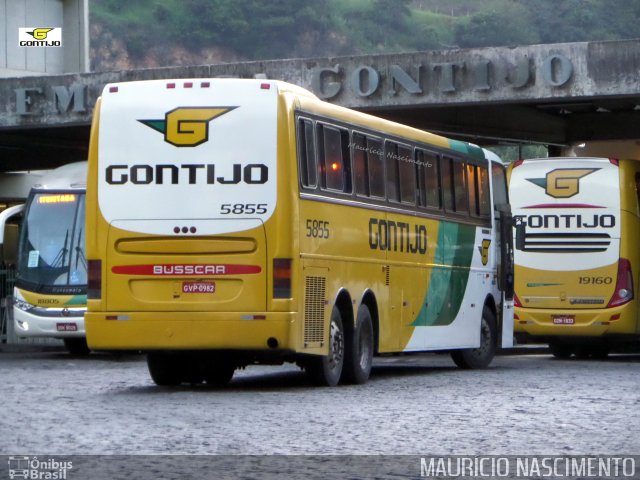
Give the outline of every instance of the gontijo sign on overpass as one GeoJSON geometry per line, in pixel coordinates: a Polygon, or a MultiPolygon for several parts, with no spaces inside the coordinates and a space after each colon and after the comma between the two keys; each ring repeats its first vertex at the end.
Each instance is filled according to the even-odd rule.
{"type": "Polygon", "coordinates": [[[0,79],[0,127],[33,126],[47,126],[90,123],[92,108],[105,83],[156,78],[217,77],[221,76],[248,77],[260,76],[288,81],[305,87],[320,97],[345,106],[356,108],[398,106],[474,104],[484,102],[521,102],[587,96],[608,96],[637,95],[637,73],[640,69],[640,40],[613,42],[587,42],[564,44],[419,52],[415,53],[315,59],[281,60],[187,67],[180,67],[83,74],[0,79]]]}

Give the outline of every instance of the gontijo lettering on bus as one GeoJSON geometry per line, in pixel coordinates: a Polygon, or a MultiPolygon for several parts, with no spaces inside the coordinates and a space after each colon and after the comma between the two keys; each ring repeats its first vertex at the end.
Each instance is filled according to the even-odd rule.
{"type": "Polygon", "coordinates": [[[394,221],[374,218],[370,218],[369,223],[369,247],[373,250],[385,250],[425,254],[427,251],[427,229],[425,225],[417,224],[413,225],[407,222],[394,221]]]}

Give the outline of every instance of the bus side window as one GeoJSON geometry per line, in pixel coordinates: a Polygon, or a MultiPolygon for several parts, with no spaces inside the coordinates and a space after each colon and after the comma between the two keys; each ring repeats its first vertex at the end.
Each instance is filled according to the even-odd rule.
{"type": "Polygon", "coordinates": [[[509,203],[508,198],[508,194],[506,176],[504,167],[498,163],[492,162],[491,166],[492,170],[493,197],[494,209],[498,205],[507,204],[509,203]]]}
{"type": "Polygon", "coordinates": [[[441,207],[441,191],[439,170],[439,159],[436,154],[417,149],[415,153],[415,162],[417,167],[418,205],[422,207],[440,209],[441,207]]]}
{"type": "Polygon", "coordinates": [[[478,177],[478,199],[479,215],[482,217],[490,217],[491,213],[490,195],[489,176],[488,167],[484,165],[477,167],[478,177]]]}
{"type": "Polygon", "coordinates": [[[446,210],[450,212],[454,211],[455,200],[454,195],[453,176],[452,169],[452,165],[453,159],[446,157],[442,157],[442,164],[441,162],[442,170],[443,194],[445,211],[446,210]]]}
{"type": "Polygon", "coordinates": [[[308,188],[315,188],[317,185],[317,171],[314,140],[313,129],[313,125],[311,121],[306,119],[299,119],[298,124],[298,148],[300,176],[301,186],[308,188]]]}
{"type": "Polygon", "coordinates": [[[369,192],[368,169],[366,139],[364,135],[354,132],[352,138],[351,147],[352,145],[352,156],[354,175],[355,191],[356,195],[368,197],[370,194],[369,192]]]}
{"type": "Polygon", "coordinates": [[[352,189],[351,180],[350,158],[348,144],[348,130],[340,129],[326,125],[318,125],[322,180],[322,187],[328,190],[351,193],[352,189]]]}
{"type": "Polygon", "coordinates": [[[456,213],[463,214],[468,214],[469,205],[468,204],[467,189],[465,171],[465,164],[460,161],[452,160],[453,183],[454,187],[455,209],[456,213]]]}
{"type": "Polygon", "coordinates": [[[398,155],[397,159],[399,176],[400,198],[401,202],[404,203],[414,205],[416,200],[417,186],[415,176],[415,163],[412,157],[412,151],[411,147],[400,145],[398,147],[398,155]]]}
{"type": "Polygon", "coordinates": [[[444,196],[444,205],[446,210],[450,212],[454,212],[458,214],[468,215],[468,206],[467,189],[465,175],[465,166],[464,162],[451,158],[443,157],[442,162],[442,168],[444,188],[443,190],[444,196]]]}
{"type": "Polygon", "coordinates": [[[383,198],[385,197],[385,182],[384,169],[383,146],[381,141],[373,138],[367,137],[367,159],[369,178],[369,189],[372,197],[383,198]]]}
{"type": "Polygon", "coordinates": [[[385,158],[386,174],[387,196],[388,200],[395,202],[399,202],[400,200],[399,196],[398,175],[398,164],[397,160],[398,152],[398,143],[387,141],[385,144],[385,158]]]}
{"type": "Polygon", "coordinates": [[[472,216],[476,217],[485,218],[490,216],[489,186],[488,175],[488,170],[486,166],[480,166],[467,164],[468,197],[469,201],[469,209],[472,216]]]}

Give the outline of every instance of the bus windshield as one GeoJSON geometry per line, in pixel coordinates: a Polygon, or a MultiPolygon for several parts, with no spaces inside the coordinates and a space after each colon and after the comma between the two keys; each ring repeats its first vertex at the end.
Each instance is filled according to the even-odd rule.
{"type": "Polygon", "coordinates": [[[60,293],[61,287],[68,294],[87,286],[87,267],[85,253],[85,236],[84,229],[85,207],[85,193],[37,193],[31,197],[26,209],[25,218],[20,236],[19,255],[17,265],[17,281],[24,285],[36,286],[36,291],[44,293],[60,293]]]}

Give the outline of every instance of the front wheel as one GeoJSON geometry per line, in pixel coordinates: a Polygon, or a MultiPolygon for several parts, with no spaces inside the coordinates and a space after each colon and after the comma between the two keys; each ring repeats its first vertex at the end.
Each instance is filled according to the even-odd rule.
{"type": "Polygon", "coordinates": [[[478,348],[456,350],[451,353],[452,358],[458,367],[466,369],[475,369],[486,368],[491,362],[495,355],[497,348],[497,329],[495,316],[491,310],[486,305],[483,309],[481,323],[481,333],[480,344],[478,348]]]}
{"type": "Polygon", "coordinates": [[[344,361],[345,349],[343,325],[341,315],[338,309],[334,308],[331,315],[329,342],[329,351],[327,356],[314,356],[309,358],[305,370],[314,383],[321,386],[334,386],[338,384],[342,373],[344,361]]]}
{"type": "Polygon", "coordinates": [[[347,335],[345,346],[345,355],[344,370],[342,379],[345,383],[360,384],[364,384],[368,380],[372,366],[374,346],[374,337],[373,326],[370,312],[367,306],[363,304],[359,307],[355,325],[352,334],[347,335]]]}

